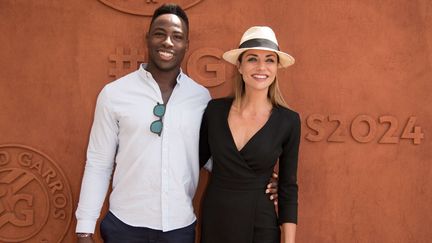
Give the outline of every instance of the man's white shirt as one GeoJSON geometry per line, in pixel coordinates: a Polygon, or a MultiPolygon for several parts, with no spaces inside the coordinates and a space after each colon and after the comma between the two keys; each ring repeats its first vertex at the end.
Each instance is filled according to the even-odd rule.
{"type": "Polygon", "coordinates": [[[193,209],[192,200],[196,190],[199,174],[198,143],[202,115],[210,97],[208,90],[195,82],[182,72],[177,76],[177,83],[166,106],[166,110],[163,119],[163,128],[161,137],[150,131],[150,124],[159,118],[153,114],[153,107],[159,103],[163,103],[161,92],[156,82],[142,64],[138,70],[106,85],[98,96],[95,114],[87,152],[87,159],[78,208],[76,212],[77,220],[76,232],[86,232],[93,233],[110,183],[112,171],[115,167],[112,183],[112,191],[109,198],[109,210],[123,222],[132,226],[168,231],[188,226],[196,220],[193,209]]]}

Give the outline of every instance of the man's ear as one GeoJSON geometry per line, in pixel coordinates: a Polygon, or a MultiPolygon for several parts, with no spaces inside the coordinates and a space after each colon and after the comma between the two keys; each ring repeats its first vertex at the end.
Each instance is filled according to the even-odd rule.
{"type": "Polygon", "coordinates": [[[186,49],[184,50],[188,51],[189,49],[189,39],[187,39],[186,42],[186,49]]]}

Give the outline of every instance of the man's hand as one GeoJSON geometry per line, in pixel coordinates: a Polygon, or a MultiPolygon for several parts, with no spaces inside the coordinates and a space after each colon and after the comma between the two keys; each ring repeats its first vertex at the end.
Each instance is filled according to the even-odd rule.
{"type": "Polygon", "coordinates": [[[270,194],[270,200],[274,200],[273,201],[276,206],[278,202],[278,174],[275,172],[273,172],[272,177],[270,180],[269,184],[267,186],[266,193],[269,194],[270,194]]]}
{"type": "Polygon", "coordinates": [[[89,237],[78,237],[78,239],[77,243],[95,243],[95,242],[92,236],[87,236],[89,237]]]}

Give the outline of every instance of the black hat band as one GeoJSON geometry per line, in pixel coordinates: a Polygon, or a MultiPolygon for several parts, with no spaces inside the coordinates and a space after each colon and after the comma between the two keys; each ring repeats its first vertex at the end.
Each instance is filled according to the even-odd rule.
{"type": "Polygon", "coordinates": [[[253,39],[251,39],[244,42],[238,47],[241,48],[246,48],[263,47],[273,49],[279,51],[279,47],[273,42],[267,39],[257,38],[253,39]]]}

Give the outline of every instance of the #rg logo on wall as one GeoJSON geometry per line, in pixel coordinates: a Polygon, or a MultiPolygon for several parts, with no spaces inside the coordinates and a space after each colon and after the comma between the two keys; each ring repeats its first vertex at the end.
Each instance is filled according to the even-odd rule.
{"type": "MultiPolygon", "coordinates": [[[[128,1],[122,0],[98,0],[101,2],[119,11],[131,14],[146,16],[151,16],[156,8],[163,4],[172,2],[173,1],[165,0],[126,0],[128,1]]],[[[177,4],[181,6],[185,10],[201,2],[203,0],[184,0],[182,1],[176,1],[177,4]]]]}
{"type": "Polygon", "coordinates": [[[0,145],[0,242],[38,242],[42,243],[61,242],[68,230],[72,215],[72,199],[70,187],[68,182],[62,171],[53,160],[46,155],[30,147],[19,145],[0,145]]]}

